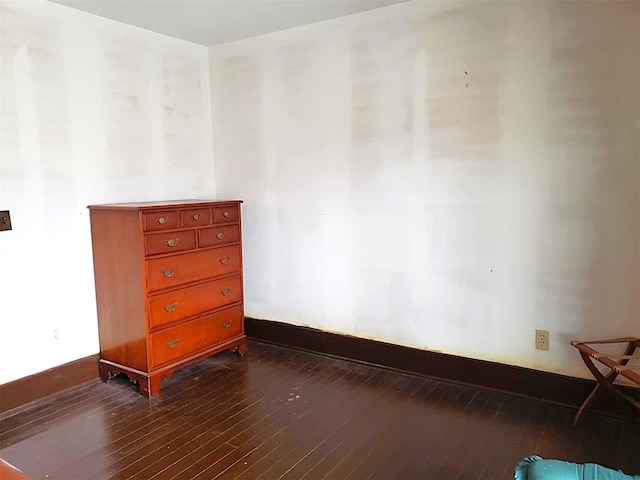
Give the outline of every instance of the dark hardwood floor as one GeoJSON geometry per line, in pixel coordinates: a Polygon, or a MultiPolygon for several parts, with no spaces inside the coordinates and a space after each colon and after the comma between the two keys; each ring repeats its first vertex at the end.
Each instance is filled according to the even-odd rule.
{"type": "Polygon", "coordinates": [[[513,467],[524,457],[531,454],[577,462],[593,462],[634,474],[640,473],[640,426],[634,421],[588,413],[580,427],[571,426],[575,410],[550,403],[452,384],[251,341],[249,353],[244,359],[227,352],[178,371],[171,380],[164,380],[160,396],[145,400],[125,378],[73,388],[0,416],[0,456],[35,479],[97,480],[102,479],[211,479],[215,478],[312,479],[488,479],[513,478],[513,467]]]}

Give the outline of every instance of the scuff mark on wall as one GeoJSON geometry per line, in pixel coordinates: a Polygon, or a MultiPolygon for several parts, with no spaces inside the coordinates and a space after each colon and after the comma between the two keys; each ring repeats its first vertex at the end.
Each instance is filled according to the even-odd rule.
{"type": "Polygon", "coordinates": [[[146,42],[136,37],[127,35],[120,37],[110,38],[104,46],[106,50],[105,61],[102,66],[102,75],[106,92],[106,149],[110,154],[106,159],[106,175],[113,179],[128,176],[140,177],[149,169],[150,157],[144,153],[151,138],[150,85],[153,72],[149,70],[152,63],[152,52],[146,42]]]}

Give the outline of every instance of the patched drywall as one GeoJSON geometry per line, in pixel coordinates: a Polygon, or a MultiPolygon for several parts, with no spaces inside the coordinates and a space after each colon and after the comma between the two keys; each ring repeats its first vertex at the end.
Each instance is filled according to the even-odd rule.
{"type": "Polygon", "coordinates": [[[211,198],[214,193],[211,142],[210,95],[207,48],[160,35],[46,2],[4,1],[0,3],[1,90],[0,209],[11,209],[13,231],[0,232],[0,333],[0,384],[98,352],[98,341],[88,204],[186,198],[211,198]]]}
{"type": "Polygon", "coordinates": [[[633,2],[430,2],[420,0],[210,49],[216,186],[218,195],[244,199],[245,295],[248,315],[472,357],[578,376],[588,376],[569,340],[640,334],[640,193],[640,4],[633,2]],[[550,330],[550,352],[534,350],[534,329],[550,330]]]}

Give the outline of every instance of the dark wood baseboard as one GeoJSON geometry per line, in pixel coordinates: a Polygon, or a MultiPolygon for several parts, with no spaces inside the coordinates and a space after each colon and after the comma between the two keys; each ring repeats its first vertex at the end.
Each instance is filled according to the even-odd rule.
{"type": "Polygon", "coordinates": [[[98,368],[99,354],[94,354],[50,369],[42,372],[0,385],[0,413],[7,411],[58,392],[68,388],[92,381],[99,381],[98,368]]]}
{"type": "MultiPolygon", "coordinates": [[[[247,317],[245,322],[246,333],[250,339],[337,357],[459,383],[545,400],[575,408],[579,407],[595,386],[595,381],[582,379],[520,367],[418,349],[367,339],[327,332],[313,328],[297,326],[284,323],[247,317]]],[[[594,403],[591,408],[602,412],[619,416],[637,416],[639,411],[610,392],[604,392],[594,403]]],[[[623,387],[626,394],[640,399],[640,389],[623,387]]],[[[581,363],[577,353],[576,362],[581,363]]]]}
{"type": "MultiPolygon", "coordinates": [[[[594,381],[535,370],[408,347],[278,322],[247,317],[245,321],[246,334],[251,339],[264,342],[337,357],[459,383],[541,399],[568,406],[578,408],[595,385],[594,381]]],[[[4,384],[0,385],[0,413],[4,412],[80,384],[99,380],[98,369],[99,353],[57,367],[4,384]]],[[[592,408],[608,414],[637,416],[639,411],[609,392],[605,392],[594,403],[592,408]]],[[[640,399],[640,389],[621,387],[628,395],[640,399]]]]}

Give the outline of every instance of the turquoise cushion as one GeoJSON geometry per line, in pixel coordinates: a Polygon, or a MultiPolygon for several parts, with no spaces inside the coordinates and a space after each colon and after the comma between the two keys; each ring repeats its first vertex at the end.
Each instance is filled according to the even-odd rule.
{"type": "Polygon", "coordinates": [[[593,463],[579,464],[557,460],[546,460],[534,455],[525,458],[518,465],[515,470],[514,475],[515,480],[640,480],[640,475],[633,476],[624,474],[622,471],[616,471],[593,463]]]}

